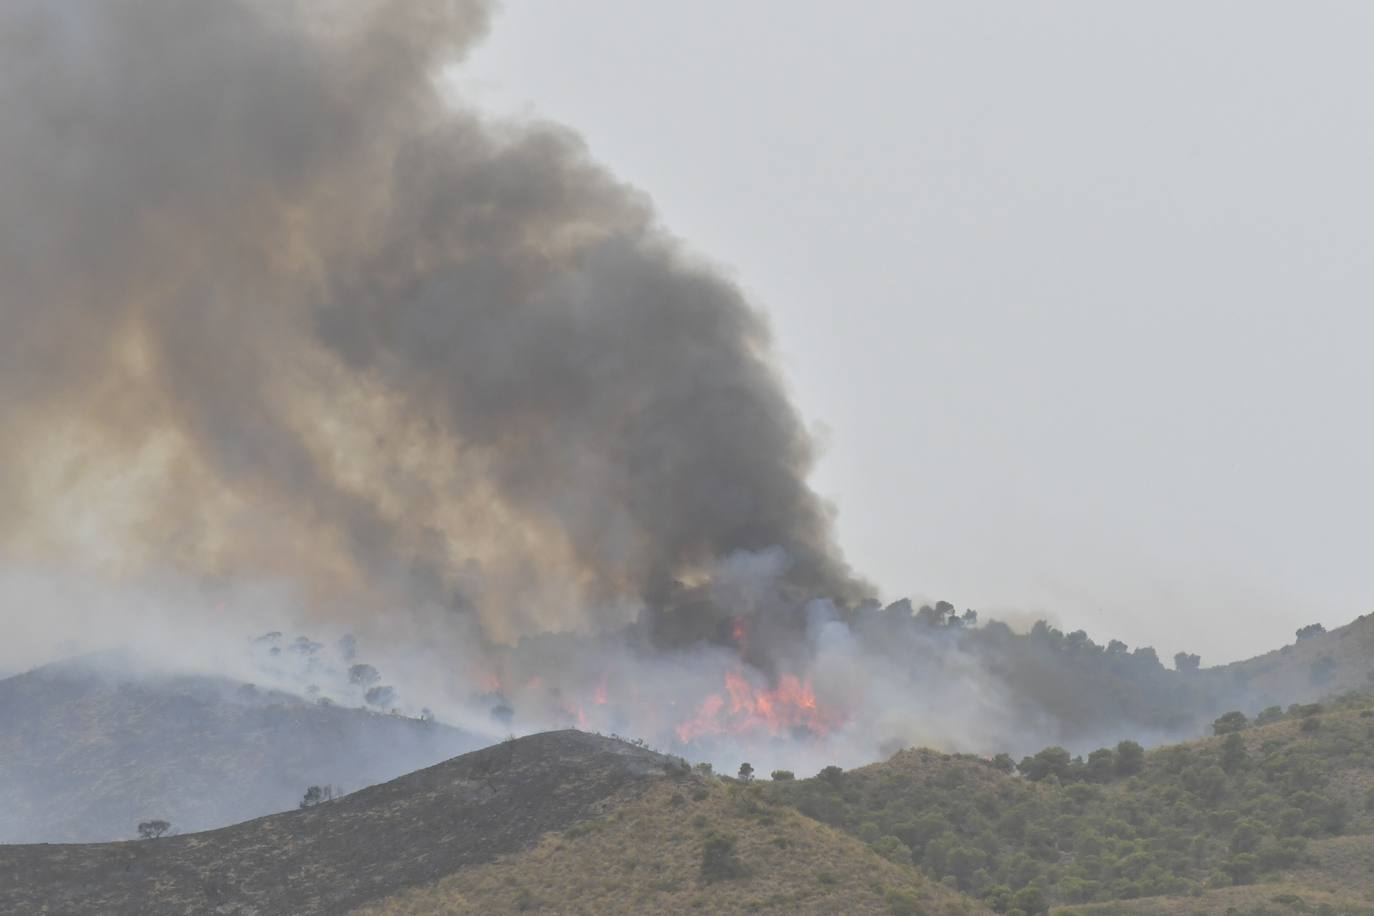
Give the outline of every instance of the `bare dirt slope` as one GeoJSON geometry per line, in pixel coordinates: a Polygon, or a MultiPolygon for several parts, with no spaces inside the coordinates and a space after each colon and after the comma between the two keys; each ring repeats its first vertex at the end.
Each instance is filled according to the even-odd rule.
{"type": "Polygon", "coordinates": [[[623,742],[574,731],[561,731],[504,742],[313,808],[288,812],[207,833],[109,844],[0,846],[0,913],[149,915],[205,912],[262,916],[345,912],[415,886],[435,882],[459,869],[533,846],[544,834],[599,815],[671,774],[684,778],[673,759],[623,742]]]}

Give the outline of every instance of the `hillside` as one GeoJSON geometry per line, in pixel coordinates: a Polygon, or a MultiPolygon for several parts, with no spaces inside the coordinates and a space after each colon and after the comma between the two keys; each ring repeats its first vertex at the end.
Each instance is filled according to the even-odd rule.
{"type": "Polygon", "coordinates": [[[696,780],[689,786],[662,783],[606,816],[548,836],[534,848],[446,878],[432,886],[414,889],[360,912],[369,916],[437,916],[441,914],[488,914],[533,911],[600,916],[641,914],[769,912],[783,914],[968,914],[988,911],[967,898],[923,877],[908,866],[886,860],[859,841],[767,800],[760,787],[696,780]],[[718,873],[711,875],[703,865],[708,850],[719,851],[718,873]]]}
{"type": "Polygon", "coordinates": [[[59,912],[65,914],[144,914],[196,912],[282,914],[337,913],[529,845],[544,833],[601,814],[620,794],[641,791],[674,766],[672,759],[617,741],[574,732],[559,732],[505,742],[308,809],[295,810],[204,833],[109,844],[0,846],[0,912],[59,912]]]}
{"type": "Polygon", "coordinates": [[[327,705],[225,679],[183,675],[131,674],[118,657],[100,656],[50,665],[0,682],[0,843],[104,841],[134,837],[137,823],[154,818],[168,820],[179,833],[212,828],[295,807],[309,784],[332,784],[350,791],[390,779],[490,743],[490,739],[433,723],[358,709],[327,705]]]}
{"type": "Polygon", "coordinates": [[[318,806],[199,834],[109,844],[0,846],[0,912],[155,915],[207,911],[223,914],[406,913],[495,913],[545,909],[550,912],[623,913],[695,911],[721,913],[767,910],[783,913],[986,913],[979,905],[867,850],[863,844],[765,800],[760,792],[693,775],[682,761],[630,744],[573,730],[514,739],[318,806]]]}
{"type": "Polygon", "coordinates": [[[1346,625],[1309,637],[1256,657],[1224,666],[1207,669],[1209,674],[1244,687],[1250,693],[1255,710],[1269,705],[1308,701],[1334,693],[1374,689],[1374,614],[1367,614],[1346,625]]]}
{"type": "Polygon", "coordinates": [[[1097,902],[1081,912],[1126,912],[1117,901],[1131,900],[1129,912],[1212,912],[1224,913],[1238,899],[1297,895],[1313,904],[1328,901],[1339,912],[1374,912],[1374,701],[1354,696],[1334,703],[1269,710],[1254,723],[1234,717],[1218,724],[1226,734],[1144,753],[1134,744],[1099,750],[1084,761],[1053,747],[1019,762],[1015,776],[1010,758],[987,760],[920,750],[902,751],[888,761],[847,772],[831,769],[812,779],[775,781],[766,787],[770,797],[856,836],[899,861],[913,861],[923,872],[980,898],[999,911],[1043,912],[1053,905],[1097,902]],[[1161,901],[1185,897],[1188,905],[1178,911],[1161,901]]]}

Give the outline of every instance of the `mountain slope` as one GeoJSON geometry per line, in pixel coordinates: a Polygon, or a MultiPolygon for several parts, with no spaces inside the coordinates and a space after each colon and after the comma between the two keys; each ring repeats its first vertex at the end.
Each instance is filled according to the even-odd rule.
{"type": "MultiPolygon", "coordinates": [[[[852,834],[998,907],[1038,912],[1050,904],[1094,903],[1083,912],[1110,913],[1116,901],[1152,898],[1159,908],[1133,903],[1130,912],[1173,912],[1160,899],[1228,901],[1257,894],[1236,887],[1270,883],[1280,895],[1306,889],[1315,907],[1322,894],[1356,902],[1374,913],[1374,701],[1356,696],[1267,715],[1260,726],[1234,718],[1220,724],[1236,731],[1143,754],[1137,745],[1102,750],[1085,764],[1060,749],[1049,749],[1020,763],[1021,777],[999,769],[999,761],[913,750],[900,752],[888,761],[847,772],[831,770],[814,779],[777,782],[766,787],[771,797],[852,834]]],[[[1200,904],[1181,911],[1212,911],[1200,904]]]]}
{"type": "Polygon", "coordinates": [[[715,780],[660,784],[598,819],[546,837],[533,848],[401,894],[361,911],[365,916],[431,916],[435,914],[493,914],[529,911],[607,916],[693,912],[720,913],[769,912],[783,914],[957,914],[987,912],[980,904],[923,877],[910,867],[888,861],[858,841],[785,807],[769,804],[757,786],[727,785],[715,780]],[[721,851],[718,871],[705,868],[708,849],[721,851]]]}
{"type": "Polygon", "coordinates": [[[620,798],[635,795],[678,766],[671,758],[614,740],[568,730],[505,742],[312,808],[292,811],[205,833],[110,844],[0,846],[0,913],[143,914],[206,912],[268,916],[342,912],[535,843],[542,834],[603,813],[620,798]]]}
{"type": "Polygon", "coordinates": [[[1309,637],[1256,657],[1224,666],[1206,669],[1211,675],[1243,686],[1253,698],[1251,704],[1256,709],[1273,704],[1284,705],[1312,700],[1338,692],[1374,689],[1374,614],[1366,614],[1346,625],[1309,637]]]}
{"type": "Polygon", "coordinates": [[[208,829],[295,807],[308,785],[329,783],[354,791],[491,743],[489,739],[433,723],[351,708],[323,705],[226,679],[184,675],[134,674],[119,656],[99,656],[50,665],[0,682],[0,842],[95,842],[134,837],[137,822],[157,818],[168,820],[179,833],[208,829]]]}

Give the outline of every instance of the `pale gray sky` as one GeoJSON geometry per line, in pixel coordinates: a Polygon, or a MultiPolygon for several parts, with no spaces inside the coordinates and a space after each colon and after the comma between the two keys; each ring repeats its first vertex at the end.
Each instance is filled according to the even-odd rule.
{"type": "Polygon", "coordinates": [[[826,451],[814,484],[838,505],[840,537],[849,559],[893,597],[908,594],[994,611],[1048,612],[1063,626],[1220,662],[1274,647],[1312,619],[1335,625],[1374,608],[1370,400],[1374,384],[1374,231],[1373,7],[1359,2],[1026,3],[763,0],[508,0],[490,36],[458,80],[493,110],[549,117],[577,128],[598,159],[653,197],[669,229],[728,269],[772,317],[785,370],[804,415],[822,430],[826,451]]]}

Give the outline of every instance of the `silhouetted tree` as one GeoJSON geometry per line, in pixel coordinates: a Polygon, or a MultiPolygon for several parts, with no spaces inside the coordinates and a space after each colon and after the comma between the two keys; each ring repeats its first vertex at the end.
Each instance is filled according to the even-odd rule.
{"type": "Polygon", "coordinates": [[[364,696],[365,702],[376,707],[385,709],[393,704],[395,697],[395,691],[391,686],[380,686],[369,687],[364,696]]]}
{"type": "Polygon", "coordinates": [[[1023,776],[1033,781],[1039,781],[1054,776],[1062,781],[1069,775],[1071,757],[1068,751],[1061,747],[1047,747],[1035,755],[1023,758],[1018,767],[1023,776]]]}
{"type": "Polygon", "coordinates": [[[376,668],[371,665],[362,663],[353,665],[349,668],[349,677],[350,683],[360,686],[367,687],[380,680],[380,676],[376,668]]]}
{"type": "Polygon", "coordinates": [[[1246,716],[1241,711],[1232,711],[1226,713],[1213,722],[1213,730],[1215,735],[1224,735],[1240,731],[1247,727],[1249,722],[1246,716]]]}
{"type": "Polygon", "coordinates": [[[1299,641],[1320,635],[1326,632],[1325,627],[1319,623],[1314,623],[1301,627],[1296,632],[1296,636],[1299,641]]]}
{"type": "Polygon", "coordinates": [[[1198,670],[1200,666],[1200,656],[1196,654],[1191,654],[1184,652],[1175,653],[1174,660],[1175,670],[1182,672],[1190,672],[1198,670]]]}
{"type": "Polygon", "coordinates": [[[147,839],[153,839],[161,836],[169,829],[171,825],[167,820],[155,819],[150,821],[140,822],[137,826],[137,831],[140,838],[147,839]]]}
{"type": "Polygon", "coordinates": [[[303,799],[299,805],[301,809],[312,807],[335,798],[342,793],[332,785],[327,784],[323,786],[313,785],[307,788],[303,799]]]}
{"type": "Polygon", "coordinates": [[[743,762],[740,766],[738,772],[739,779],[744,782],[751,782],[754,777],[754,769],[751,764],[747,762],[743,762]]]}

